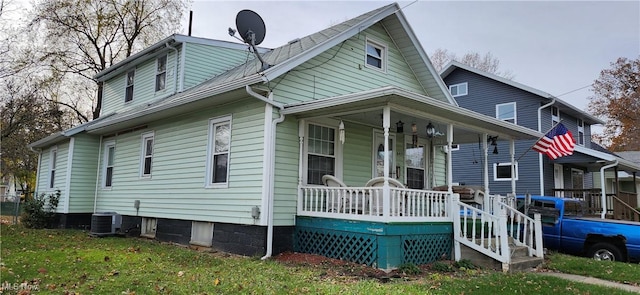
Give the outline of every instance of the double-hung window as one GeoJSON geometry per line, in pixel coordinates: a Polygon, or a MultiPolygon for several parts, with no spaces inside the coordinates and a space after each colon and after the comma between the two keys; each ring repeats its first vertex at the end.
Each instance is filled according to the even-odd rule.
{"type": "Polygon", "coordinates": [[[55,147],[51,149],[50,154],[50,163],[49,168],[50,166],[49,181],[49,188],[54,188],[55,186],[55,175],[56,171],[57,153],[57,147],[56,149],[55,147]]]}
{"type": "Polygon", "coordinates": [[[129,102],[129,101],[133,100],[134,78],[135,80],[135,70],[132,70],[127,73],[126,82],[125,98],[125,102],[129,102]]]}
{"type": "Polygon", "coordinates": [[[506,121],[512,123],[517,124],[516,103],[517,102],[510,102],[512,103],[508,103],[500,104],[496,105],[496,118],[500,120],[506,121]]]}
{"type": "Polygon", "coordinates": [[[323,184],[322,179],[323,175],[332,175],[336,176],[336,174],[335,129],[328,127],[312,124],[308,124],[307,155],[307,184],[323,184]]]}
{"type": "Polygon", "coordinates": [[[366,66],[374,68],[384,71],[386,70],[386,47],[380,43],[374,42],[370,40],[366,40],[366,66]]]}
{"type": "Polygon", "coordinates": [[[227,187],[228,183],[229,162],[230,154],[231,132],[231,116],[227,116],[209,120],[209,146],[208,155],[207,178],[206,187],[227,187]]]}
{"type": "Polygon", "coordinates": [[[147,178],[151,177],[151,170],[153,153],[154,137],[154,133],[152,132],[142,134],[141,153],[140,173],[140,177],[147,178]]]}
{"type": "Polygon", "coordinates": [[[584,123],[582,119],[577,119],[578,133],[578,144],[580,145],[584,145],[585,143],[585,142],[584,123]]]}
{"type": "Polygon", "coordinates": [[[160,91],[165,89],[166,85],[166,76],[167,60],[167,56],[166,54],[157,58],[156,76],[155,91],[160,91]]]}
{"type": "Polygon", "coordinates": [[[463,96],[468,94],[468,83],[466,82],[462,83],[451,85],[449,87],[450,92],[453,97],[463,96]]]}
{"type": "MultiPolygon", "coordinates": [[[[493,167],[494,177],[494,181],[505,181],[509,180],[510,182],[512,175],[512,166],[510,162],[506,162],[508,163],[494,163],[493,167]]],[[[518,164],[516,161],[515,166],[515,174],[513,178],[518,181],[518,164]]]]}
{"type": "Polygon", "coordinates": [[[115,141],[111,141],[106,143],[104,147],[103,170],[103,178],[102,176],[103,184],[103,188],[111,188],[112,186],[114,168],[115,152],[115,141]]]}

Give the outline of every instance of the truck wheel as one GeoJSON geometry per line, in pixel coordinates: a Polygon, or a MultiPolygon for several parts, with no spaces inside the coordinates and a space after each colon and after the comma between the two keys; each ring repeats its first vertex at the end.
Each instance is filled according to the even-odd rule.
{"type": "Polygon", "coordinates": [[[617,247],[612,245],[608,243],[597,243],[590,248],[588,253],[589,257],[591,257],[596,260],[615,261],[622,261],[623,257],[622,253],[617,247]]]}

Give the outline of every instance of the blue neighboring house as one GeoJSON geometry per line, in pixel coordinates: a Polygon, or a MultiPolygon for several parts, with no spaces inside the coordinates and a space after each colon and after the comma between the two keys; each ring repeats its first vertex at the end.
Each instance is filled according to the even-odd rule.
{"type": "MultiPolygon", "coordinates": [[[[529,150],[537,140],[519,140],[514,143],[515,176],[515,194],[522,194],[583,197],[589,195],[600,195],[603,181],[607,195],[616,194],[631,203],[637,204],[637,191],[625,192],[618,189],[618,182],[613,171],[623,171],[630,174],[636,173],[640,168],[637,164],[606,151],[591,141],[592,125],[603,124],[603,121],[548,93],[474,68],[457,62],[450,62],[440,74],[459,106],[521,126],[545,133],[557,122],[561,122],[573,135],[577,143],[573,155],[558,158],[554,160],[533,150],[529,150]],[[608,177],[600,176],[602,168],[610,172],[608,177]]],[[[509,142],[500,139],[479,137],[476,144],[460,144],[453,155],[453,181],[463,185],[490,186],[492,194],[507,194],[513,192],[512,184],[511,155],[509,142]],[[489,167],[487,180],[482,176],[485,158],[489,167]],[[486,158],[482,156],[484,147],[488,148],[486,158]]]]}

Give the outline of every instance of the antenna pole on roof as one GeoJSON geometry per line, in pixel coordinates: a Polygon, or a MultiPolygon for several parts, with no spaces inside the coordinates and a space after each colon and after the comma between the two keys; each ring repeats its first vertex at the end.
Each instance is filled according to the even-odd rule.
{"type": "Polygon", "coordinates": [[[189,15],[189,19],[188,32],[188,36],[191,36],[192,28],[193,12],[194,11],[190,10],[189,15]]]}

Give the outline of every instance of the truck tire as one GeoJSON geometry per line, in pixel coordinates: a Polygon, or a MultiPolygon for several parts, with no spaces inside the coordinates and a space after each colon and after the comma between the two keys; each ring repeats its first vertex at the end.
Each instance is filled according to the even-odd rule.
{"type": "Polygon", "coordinates": [[[623,255],[621,251],[615,246],[611,244],[602,242],[604,243],[598,243],[589,248],[588,256],[596,260],[615,261],[623,261],[623,255]]]}

